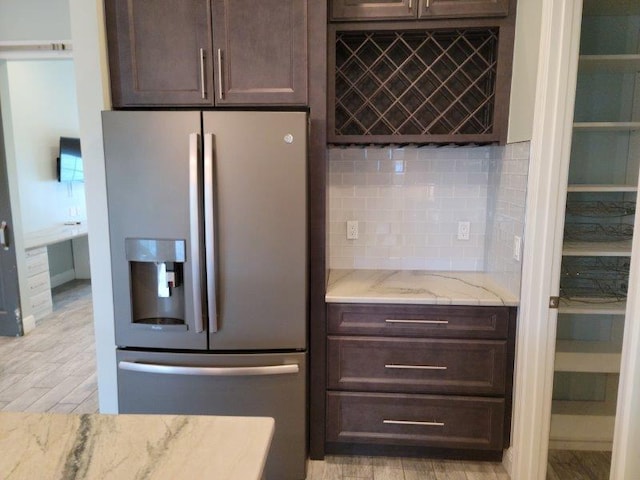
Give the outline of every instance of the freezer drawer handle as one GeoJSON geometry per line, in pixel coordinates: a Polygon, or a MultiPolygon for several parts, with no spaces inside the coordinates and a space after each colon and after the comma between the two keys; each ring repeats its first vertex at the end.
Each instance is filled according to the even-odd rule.
{"type": "Polygon", "coordinates": [[[447,366],[429,365],[414,365],[392,364],[385,364],[385,368],[390,369],[407,369],[430,370],[447,370],[447,366]]]}
{"type": "Polygon", "coordinates": [[[295,374],[299,372],[299,364],[293,364],[266,366],[238,367],[196,367],[152,364],[124,361],[120,361],[118,365],[121,370],[126,370],[144,373],[172,374],[177,375],[218,376],[263,376],[272,375],[295,374]]]}
{"type": "Polygon", "coordinates": [[[396,323],[419,324],[423,324],[442,325],[446,325],[450,322],[447,320],[420,320],[400,319],[385,319],[385,323],[396,323]]]}
{"type": "Polygon", "coordinates": [[[411,425],[426,426],[445,426],[445,423],[441,422],[414,421],[396,420],[390,420],[384,419],[383,422],[385,424],[411,425]]]}

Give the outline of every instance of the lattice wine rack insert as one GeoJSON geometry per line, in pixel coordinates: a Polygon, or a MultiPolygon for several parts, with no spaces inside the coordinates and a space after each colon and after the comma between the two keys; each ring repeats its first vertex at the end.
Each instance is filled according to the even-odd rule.
{"type": "Polygon", "coordinates": [[[498,28],[475,28],[420,31],[336,31],[335,53],[335,136],[365,136],[468,135],[491,134],[493,126],[498,43],[498,28]]]}

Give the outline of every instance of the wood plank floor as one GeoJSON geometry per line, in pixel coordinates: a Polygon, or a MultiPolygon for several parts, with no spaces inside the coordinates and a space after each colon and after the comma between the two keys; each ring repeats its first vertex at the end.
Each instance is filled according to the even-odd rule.
{"type": "MultiPolygon", "coordinates": [[[[74,281],[53,290],[54,312],[39,322],[35,331],[21,338],[0,337],[0,410],[9,411],[96,413],[98,409],[92,308],[90,283],[86,281],[74,281]]],[[[327,456],[324,461],[309,461],[307,480],[508,480],[509,476],[500,463],[450,461],[414,458],[327,456]]],[[[581,452],[551,451],[549,455],[550,464],[547,480],[607,480],[611,455],[603,452],[581,452]]]]}
{"type": "Polygon", "coordinates": [[[483,462],[471,462],[440,460],[435,460],[424,458],[405,458],[350,456],[327,456],[324,461],[309,461],[306,480],[510,480],[501,463],[483,462]]]}
{"type": "Polygon", "coordinates": [[[78,413],[94,413],[98,411],[98,407],[92,305],[89,281],[74,281],[54,289],[54,309],[52,313],[40,321],[35,329],[24,337],[0,337],[0,410],[7,411],[78,413]]]}
{"type": "Polygon", "coordinates": [[[547,480],[609,480],[611,458],[611,452],[587,451],[550,450],[547,474],[547,480]]]}

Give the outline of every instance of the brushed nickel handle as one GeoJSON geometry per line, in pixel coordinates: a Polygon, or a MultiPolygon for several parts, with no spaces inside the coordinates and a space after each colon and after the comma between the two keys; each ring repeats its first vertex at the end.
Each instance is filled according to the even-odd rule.
{"type": "Polygon", "coordinates": [[[199,51],[200,61],[200,70],[201,92],[201,98],[206,100],[207,96],[206,88],[205,63],[205,56],[206,54],[204,49],[200,47],[199,51]]]}
{"type": "Polygon", "coordinates": [[[168,374],[179,375],[216,376],[261,376],[291,374],[297,374],[300,370],[298,364],[290,364],[270,366],[228,367],[198,367],[154,364],[139,362],[120,361],[118,364],[118,369],[144,373],[168,374]]]}
{"type": "Polygon", "coordinates": [[[200,213],[198,189],[199,184],[198,179],[199,147],[199,134],[192,132],[189,136],[189,209],[190,215],[189,222],[190,226],[191,268],[192,294],[194,313],[194,325],[196,333],[200,333],[204,331],[204,326],[201,291],[202,280],[200,264],[200,213]]]}
{"type": "Polygon", "coordinates": [[[392,369],[405,369],[428,370],[447,370],[447,366],[429,365],[416,365],[394,364],[385,364],[385,368],[392,369]]]}
{"type": "Polygon", "coordinates": [[[224,100],[224,94],[222,82],[223,82],[223,71],[222,54],[222,50],[218,48],[217,52],[218,64],[218,95],[220,100],[224,100]]]}
{"type": "Polygon", "coordinates": [[[426,0],[425,8],[427,8],[427,10],[430,6],[430,0],[426,0]]]}
{"type": "Polygon", "coordinates": [[[396,323],[419,324],[428,324],[445,325],[450,322],[447,320],[422,320],[400,319],[385,319],[385,323],[396,323]]]}
{"type": "Polygon", "coordinates": [[[213,134],[206,133],[204,139],[204,199],[205,247],[207,290],[209,329],[210,334],[218,331],[217,285],[217,262],[215,256],[215,236],[216,230],[214,206],[215,197],[213,175],[214,170],[213,165],[213,134]]]}
{"type": "Polygon", "coordinates": [[[408,8],[410,12],[412,9],[412,0],[409,0],[408,4],[408,8]]]}
{"type": "Polygon", "coordinates": [[[425,426],[445,426],[445,422],[437,422],[417,421],[395,420],[391,420],[383,419],[383,423],[386,424],[412,425],[425,426]]]}
{"type": "Polygon", "coordinates": [[[0,224],[0,247],[1,247],[5,250],[9,250],[9,246],[6,235],[7,223],[6,221],[2,221],[0,224]]]}

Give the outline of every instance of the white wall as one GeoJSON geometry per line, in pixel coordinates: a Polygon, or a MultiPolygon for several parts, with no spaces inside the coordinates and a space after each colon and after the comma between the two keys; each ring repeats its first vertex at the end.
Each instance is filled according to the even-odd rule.
{"type": "Polygon", "coordinates": [[[83,183],[57,183],[55,173],[55,160],[58,154],[60,136],[77,137],[79,131],[74,66],[71,60],[6,61],[8,98],[2,100],[9,102],[9,117],[3,117],[4,124],[10,124],[12,136],[5,135],[5,143],[13,142],[12,155],[8,160],[16,163],[17,182],[21,210],[22,230],[24,234],[60,225],[69,220],[86,222],[86,214],[83,183]],[[78,210],[78,216],[70,216],[70,207],[78,210]]]}
{"type": "Polygon", "coordinates": [[[0,42],[5,41],[61,40],[69,39],[70,35],[69,10],[68,0],[0,0],[0,42]]]}
{"type": "Polygon", "coordinates": [[[87,194],[87,205],[91,270],[92,274],[92,294],[96,345],[99,404],[101,413],[116,413],[118,409],[113,304],[106,196],[106,188],[101,121],[101,110],[109,109],[110,103],[102,0],[70,0],[71,36],[73,42],[80,124],[80,137],[82,141],[87,194]]]}
{"type": "Polygon", "coordinates": [[[357,148],[334,148],[330,150],[328,191],[329,195],[330,268],[455,270],[460,271],[481,271],[484,267],[484,246],[489,169],[492,147],[357,148]],[[359,224],[359,239],[346,240],[346,220],[357,220],[359,224]],[[458,221],[470,221],[470,239],[457,240],[458,221]]]}
{"type": "Polygon", "coordinates": [[[331,148],[329,158],[328,196],[329,200],[329,268],[334,269],[406,269],[483,271],[492,273],[501,285],[518,295],[520,287],[521,263],[513,258],[514,235],[523,238],[526,188],[529,158],[529,141],[505,146],[476,147],[331,148]],[[357,220],[359,224],[359,239],[346,240],[346,220],[357,220]],[[457,221],[470,221],[470,240],[457,240],[457,221]]]}

